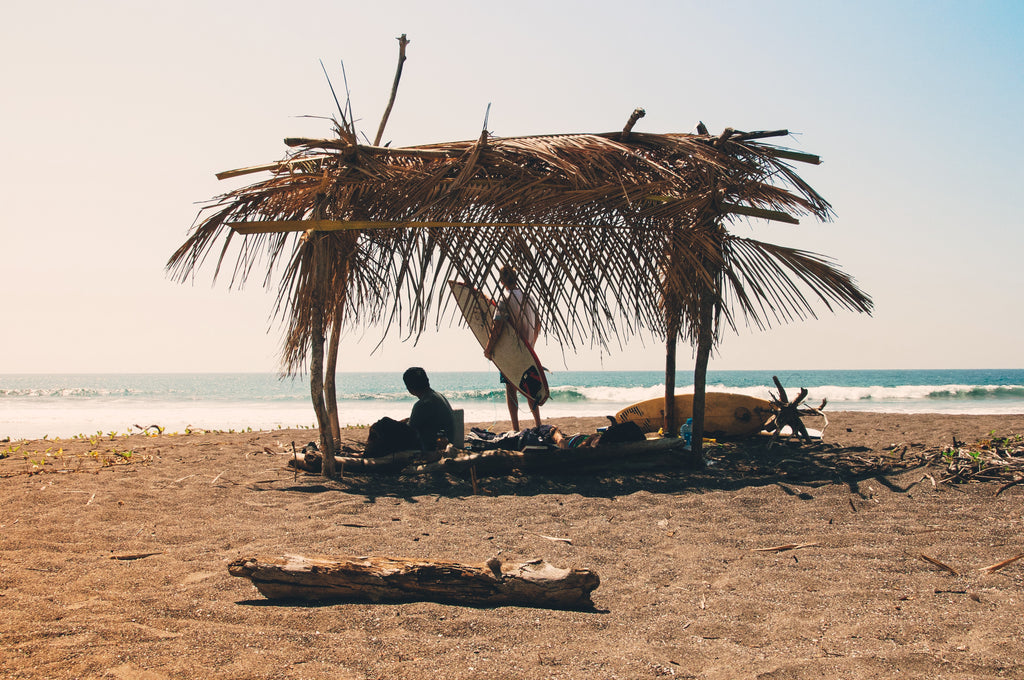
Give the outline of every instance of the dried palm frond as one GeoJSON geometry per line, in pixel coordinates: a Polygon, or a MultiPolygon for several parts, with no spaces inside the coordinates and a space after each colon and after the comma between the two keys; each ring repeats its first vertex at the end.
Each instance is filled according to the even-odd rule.
{"type": "Polygon", "coordinates": [[[603,347],[639,332],[666,337],[671,327],[691,339],[701,322],[700,310],[713,303],[716,338],[721,319],[734,328],[737,314],[757,328],[814,315],[813,303],[864,312],[871,309],[870,299],[829,260],[812,254],[732,236],[722,226],[740,214],[793,220],[803,214],[830,220],[832,207],[795,173],[785,159],[808,155],[761,143],[757,134],[728,131],[720,135],[613,133],[494,138],[484,133],[476,140],[400,148],[357,145],[350,133],[327,139],[286,139],[297,150],[281,162],[228,173],[271,172],[271,177],[218,197],[167,265],[176,279],[187,279],[220,242],[215,277],[231,251],[236,253],[231,285],[241,285],[259,265],[265,285],[273,285],[274,273],[285,259],[278,287],[278,313],[288,319],[285,367],[297,368],[308,346],[311,304],[321,305],[327,325],[375,325],[414,338],[452,309],[443,282],[455,277],[496,295],[501,264],[518,267],[523,287],[535,298],[546,334],[567,347],[587,342],[603,347]],[[326,276],[315,277],[313,237],[300,235],[311,228],[323,240],[326,276]]]}

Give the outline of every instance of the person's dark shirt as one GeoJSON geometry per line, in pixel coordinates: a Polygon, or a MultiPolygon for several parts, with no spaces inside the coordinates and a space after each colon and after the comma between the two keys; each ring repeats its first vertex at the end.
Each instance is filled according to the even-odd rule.
{"type": "Polygon", "coordinates": [[[454,434],[453,415],[452,409],[446,398],[441,394],[431,389],[414,404],[408,423],[417,433],[423,451],[433,450],[436,445],[438,433],[443,430],[450,442],[454,434]]]}

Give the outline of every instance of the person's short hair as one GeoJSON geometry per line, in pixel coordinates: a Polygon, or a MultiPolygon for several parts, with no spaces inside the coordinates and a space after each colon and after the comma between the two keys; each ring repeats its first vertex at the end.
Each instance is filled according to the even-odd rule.
{"type": "Polygon", "coordinates": [[[500,281],[510,287],[512,287],[516,285],[518,281],[518,275],[516,269],[509,265],[504,265],[501,269],[499,275],[500,281]]]}
{"type": "Polygon", "coordinates": [[[411,391],[422,391],[430,388],[429,379],[424,369],[420,367],[410,367],[403,373],[403,380],[407,388],[411,391]]]}

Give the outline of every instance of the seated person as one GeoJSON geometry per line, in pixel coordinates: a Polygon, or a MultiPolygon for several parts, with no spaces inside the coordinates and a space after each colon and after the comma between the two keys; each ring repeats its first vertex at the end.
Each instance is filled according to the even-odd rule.
{"type": "Polygon", "coordinates": [[[411,367],[404,372],[403,379],[408,391],[418,398],[412,409],[408,422],[419,438],[420,447],[423,452],[431,452],[435,450],[439,433],[443,431],[446,438],[451,441],[454,435],[453,410],[445,397],[431,388],[428,377],[423,368],[411,367]]]}

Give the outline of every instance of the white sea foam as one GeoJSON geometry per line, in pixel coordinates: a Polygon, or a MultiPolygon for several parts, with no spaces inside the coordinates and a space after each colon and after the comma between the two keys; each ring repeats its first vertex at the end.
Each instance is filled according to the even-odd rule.
{"type": "MultiPolygon", "coordinates": [[[[270,429],[313,426],[315,419],[304,384],[281,382],[270,376],[199,375],[195,376],[5,376],[0,387],[0,437],[24,438],[128,431],[129,426],[159,425],[171,432],[194,428],[225,430],[270,429]]],[[[828,399],[828,411],[848,410],[913,413],[922,412],[1002,414],[1024,413],[1024,387],[1016,370],[1013,385],[954,383],[855,386],[831,384],[809,385],[808,406],[828,399]]],[[[600,416],[611,415],[633,403],[663,396],[664,387],[656,373],[650,372],[640,377],[620,374],[581,374],[583,381],[564,374],[564,383],[552,378],[551,399],[541,408],[543,418],[600,416]]],[[[360,377],[345,376],[343,383],[353,391],[339,403],[340,418],[345,425],[367,425],[383,417],[404,418],[412,407],[412,397],[399,389],[401,374],[360,377]]],[[[490,423],[508,420],[504,391],[490,375],[448,374],[446,386],[439,386],[449,397],[454,407],[464,409],[466,423],[490,423]]],[[[742,387],[712,381],[707,390],[745,394],[767,400],[774,389],[764,384],[742,387]]],[[[527,425],[532,422],[524,399],[520,399],[520,422],[527,425]]],[[[693,392],[692,383],[677,384],[677,393],[693,392]]],[[[790,399],[798,393],[800,384],[786,384],[790,399]]],[[[761,381],[761,375],[746,382],[761,381]]]]}
{"type": "MultiPolygon", "coordinates": [[[[22,438],[59,437],[112,432],[125,433],[136,426],[160,425],[168,432],[184,432],[187,428],[229,431],[264,430],[313,426],[316,421],[311,405],[294,403],[218,402],[195,403],[139,401],[121,401],[113,403],[90,403],[45,405],[37,404],[7,404],[0,412],[0,437],[22,438]]],[[[343,426],[365,426],[387,416],[398,419],[408,417],[412,404],[390,401],[339,402],[339,416],[343,426]]],[[[628,404],[596,404],[580,401],[565,403],[550,402],[541,410],[544,418],[599,416],[614,413],[628,404]]],[[[452,407],[464,409],[466,423],[489,423],[509,420],[506,403],[453,400],[452,407]]],[[[524,427],[533,423],[524,399],[520,400],[520,420],[524,427]]]]}
{"type": "Polygon", "coordinates": [[[44,405],[6,405],[0,412],[0,435],[16,438],[71,437],[76,435],[113,432],[124,433],[137,426],[144,428],[154,424],[164,428],[168,432],[183,432],[186,428],[227,430],[262,429],[276,429],[282,427],[310,426],[315,420],[311,405],[283,406],[277,404],[241,403],[202,403],[121,401],[113,403],[91,403],[44,405]]]}
{"type": "MultiPolygon", "coordinates": [[[[854,386],[820,385],[808,387],[807,403],[811,404],[826,399],[833,404],[858,404],[867,409],[874,405],[882,407],[887,403],[918,401],[924,411],[929,407],[945,410],[946,402],[959,402],[966,412],[987,412],[993,401],[1005,400],[1009,406],[1024,404],[1024,385],[974,385],[944,384],[946,385],[854,386]]],[[[643,387],[570,387],[590,403],[631,403],[664,396],[664,384],[643,387]]],[[[707,384],[706,391],[742,394],[764,399],[772,399],[777,389],[767,386],[735,387],[718,384],[707,384]]],[[[679,384],[676,393],[693,393],[693,384],[679,384]]],[[[794,398],[799,392],[799,386],[790,386],[786,388],[788,398],[794,398]]],[[[557,398],[557,388],[552,387],[553,398],[557,398]]]]}

